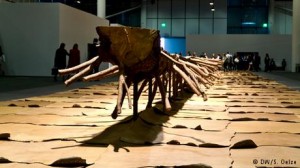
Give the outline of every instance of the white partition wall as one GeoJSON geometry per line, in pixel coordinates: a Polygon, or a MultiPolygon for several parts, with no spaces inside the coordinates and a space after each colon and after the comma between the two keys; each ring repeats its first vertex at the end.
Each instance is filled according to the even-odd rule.
{"type": "MultiPolygon", "coordinates": [[[[98,34],[96,32],[96,27],[99,26],[109,26],[109,21],[79,10],[73,8],[66,5],[59,5],[59,14],[60,12],[59,19],[59,41],[62,42],[66,43],[66,47],[67,49],[71,49],[74,43],[78,43],[80,51],[81,51],[81,62],[86,61],[87,59],[88,52],[87,47],[87,43],[92,43],[94,38],[98,38],[98,34]]],[[[102,69],[106,69],[109,65],[106,63],[102,63],[100,67],[100,71],[102,69]]]]}
{"type": "Polygon", "coordinates": [[[50,75],[50,70],[53,65],[54,53],[59,41],[59,28],[58,26],[59,12],[58,4],[52,5],[29,3],[31,4],[23,3],[2,3],[0,6],[0,33],[1,45],[4,51],[6,57],[5,70],[6,75],[21,76],[37,76],[50,75]]]}
{"type": "Polygon", "coordinates": [[[104,25],[108,26],[109,22],[106,20],[59,3],[0,3],[0,44],[6,56],[5,70],[7,75],[12,76],[51,76],[50,70],[53,67],[55,51],[61,42],[66,43],[66,49],[70,50],[74,43],[78,43],[81,51],[81,61],[85,61],[87,54],[87,43],[91,43],[94,37],[98,37],[94,27],[104,25]]]}

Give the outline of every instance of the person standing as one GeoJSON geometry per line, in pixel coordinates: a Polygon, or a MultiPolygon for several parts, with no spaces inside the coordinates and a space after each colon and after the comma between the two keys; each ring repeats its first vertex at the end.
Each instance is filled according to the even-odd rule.
{"type": "MultiPolygon", "coordinates": [[[[65,69],[66,67],[66,58],[68,54],[69,56],[69,54],[65,48],[65,43],[61,43],[59,48],[56,50],[54,64],[54,71],[56,72],[53,72],[54,77],[54,81],[57,81],[58,70],[61,69],[65,69]]],[[[64,76],[63,79],[64,81],[64,76]]]]}
{"type": "Polygon", "coordinates": [[[2,48],[0,45],[0,75],[4,75],[5,73],[3,67],[3,63],[5,63],[5,58],[4,54],[2,50],[2,48]]]}
{"type": "Polygon", "coordinates": [[[265,72],[271,71],[270,70],[270,58],[268,53],[266,53],[264,61],[265,65],[265,72]]]}
{"type": "Polygon", "coordinates": [[[277,67],[273,58],[270,59],[269,69],[270,73],[272,70],[276,70],[277,68],[277,67]]]}
{"type": "Polygon", "coordinates": [[[80,50],[78,49],[78,45],[79,44],[75,43],[69,53],[68,68],[70,68],[76,66],[80,64],[80,50]]]}
{"type": "Polygon", "coordinates": [[[252,60],[253,64],[253,70],[257,72],[259,71],[259,57],[258,53],[254,53],[253,58],[253,62],[252,60]]]}
{"type": "Polygon", "coordinates": [[[234,62],[233,60],[234,66],[234,70],[239,70],[239,66],[240,60],[238,55],[236,54],[234,54],[233,58],[234,62]]]}
{"type": "MultiPolygon", "coordinates": [[[[67,68],[70,68],[76,66],[80,64],[80,50],[78,49],[78,45],[76,42],[73,46],[73,47],[69,52],[69,58],[67,68]]],[[[69,75],[66,77],[68,78],[71,76],[69,75]]]]}
{"type": "Polygon", "coordinates": [[[285,59],[283,59],[281,65],[282,63],[282,69],[284,72],[287,64],[285,59]]]}

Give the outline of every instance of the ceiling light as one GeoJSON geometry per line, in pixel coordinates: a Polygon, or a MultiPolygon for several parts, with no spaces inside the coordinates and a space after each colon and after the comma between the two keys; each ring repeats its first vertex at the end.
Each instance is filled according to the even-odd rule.
{"type": "Polygon", "coordinates": [[[254,22],[242,22],[242,25],[256,25],[256,23],[254,22]]]}

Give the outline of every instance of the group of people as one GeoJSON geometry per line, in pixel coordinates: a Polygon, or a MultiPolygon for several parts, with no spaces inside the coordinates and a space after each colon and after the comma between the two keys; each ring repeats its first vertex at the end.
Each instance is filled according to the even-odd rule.
{"type": "MultiPolygon", "coordinates": [[[[54,68],[52,69],[52,73],[54,76],[54,81],[57,81],[58,71],[59,69],[63,69],[73,67],[80,64],[80,51],[78,48],[78,44],[76,43],[74,44],[72,49],[68,52],[65,48],[65,43],[61,43],[59,48],[56,50],[55,55],[54,64],[54,68]],[[68,63],[67,65],[67,56],[69,56],[68,63]]],[[[63,75],[63,80],[65,80],[65,78],[63,75]]]]}
{"type": "MultiPolygon", "coordinates": [[[[58,71],[60,69],[70,68],[76,66],[80,64],[80,51],[77,43],[74,44],[72,49],[70,49],[69,53],[65,48],[65,43],[61,43],[58,49],[56,50],[55,55],[54,62],[54,66],[52,69],[52,75],[54,75],[54,81],[57,81],[58,71]],[[68,60],[68,65],[67,62],[67,56],[69,57],[68,60]]],[[[97,47],[99,46],[97,37],[96,39],[95,37],[92,44],[89,44],[89,50],[88,59],[90,59],[98,55],[97,52],[97,47]]],[[[95,65],[93,72],[98,72],[99,66],[100,65],[96,66],[95,65]]],[[[65,78],[66,77],[62,76],[63,80],[65,80],[65,78]]]]}
{"type": "Polygon", "coordinates": [[[285,71],[287,64],[286,60],[284,58],[281,63],[281,67],[276,65],[275,61],[274,60],[274,59],[269,57],[269,54],[266,54],[264,61],[265,65],[265,72],[271,72],[273,70],[281,70],[285,71]]]}
{"type": "Polygon", "coordinates": [[[224,71],[239,70],[257,71],[260,71],[261,58],[257,53],[246,55],[239,55],[235,54],[233,55],[228,52],[227,53],[225,56],[224,63],[224,71]]]}
{"type": "Polygon", "coordinates": [[[223,65],[223,69],[224,71],[241,70],[248,70],[259,71],[260,69],[259,64],[260,66],[260,57],[257,53],[257,55],[250,55],[240,56],[236,54],[231,54],[233,53],[228,52],[221,54],[216,54],[214,53],[210,56],[206,55],[208,54],[204,52],[203,53],[199,55],[195,54],[195,51],[192,55],[191,52],[188,52],[188,55],[192,56],[196,56],[202,58],[206,58],[219,59],[224,61],[223,65]]]}
{"type": "MultiPolygon", "coordinates": [[[[260,65],[261,63],[261,58],[258,53],[255,53],[247,55],[240,56],[235,54],[233,56],[227,53],[224,60],[224,71],[233,70],[243,70],[254,71],[256,72],[261,71],[260,65]]],[[[264,59],[265,70],[264,68],[265,73],[266,72],[270,72],[273,70],[281,70],[285,71],[286,66],[287,64],[285,59],[282,60],[281,67],[276,65],[276,64],[273,58],[270,58],[269,54],[267,52],[264,59]]]]}
{"type": "MultiPolygon", "coordinates": [[[[205,58],[220,59],[224,61],[223,67],[224,71],[241,70],[256,71],[261,71],[262,69],[260,68],[261,62],[261,58],[259,54],[257,53],[253,53],[245,55],[232,54],[229,52],[222,54],[214,54],[214,53],[210,56],[208,56],[204,51],[202,54],[198,55],[197,56],[196,52],[191,53],[189,50],[187,53],[188,56],[195,56],[205,58]]],[[[281,67],[276,65],[276,64],[273,58],[270,58],[269,54],[267,52],[264,59],[265,68],[264,71],[269,72],[273,70],[285,70],[287,63],[285,59],[283,59],[281,63],[281,67]]]]}

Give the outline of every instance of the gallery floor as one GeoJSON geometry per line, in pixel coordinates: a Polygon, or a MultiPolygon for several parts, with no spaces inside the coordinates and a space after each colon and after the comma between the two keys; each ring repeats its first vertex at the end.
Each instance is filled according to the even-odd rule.
{"type": "Polygon", "coordinates": [[[0,167],[33,167],[37,168],[50,167],[120,167],[124,168],[149,167],[229,167],[300,167],[300,74],[284,72],[261,73],[241,72],[221,72],[221,79],[215,81],[214,85],[206,90],[208,101],[203,101],[201,97],[188,93],[182,93],[180,97],[172,102],[172,111],[166,115],[161,110],[160,97],[158,93],[152,108],[144,111],[147,100],[147,93],[143,93],[139,102],[139,116],[137,120],[131,120],[132,110],[128,108],[127,101],[124,102],[122,114],[115,120],[109,117],[116,104],[117,92],[115,79],[87,83],[77,82],[67,88],[60,82],[53,82],[52,78],[6,77],[0,77],[0,167]]]}

